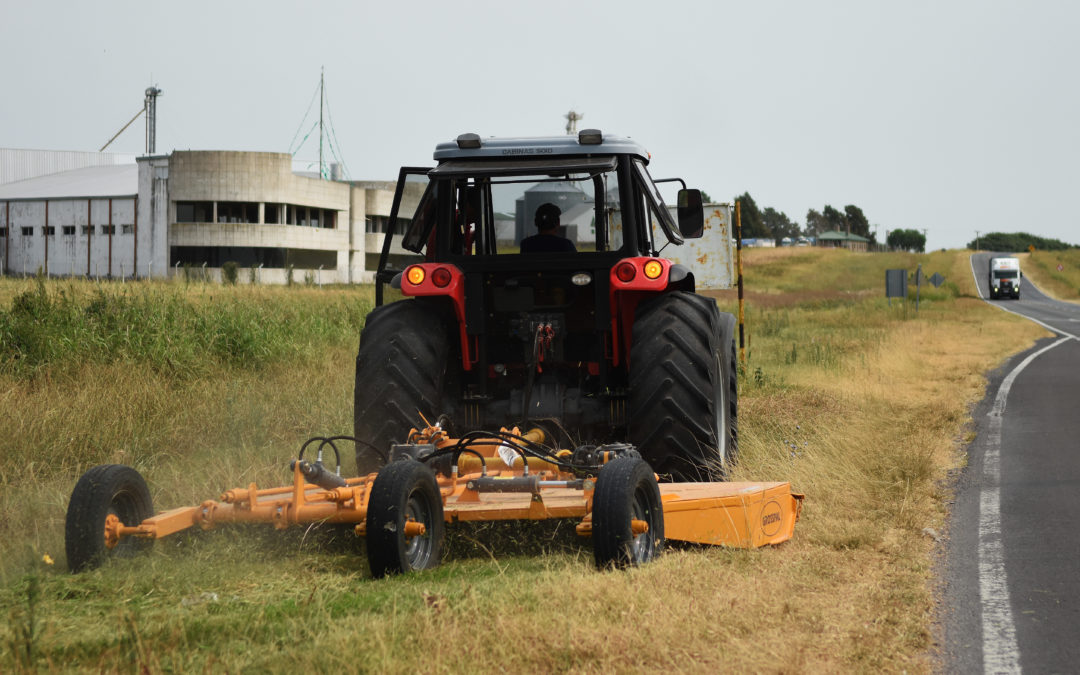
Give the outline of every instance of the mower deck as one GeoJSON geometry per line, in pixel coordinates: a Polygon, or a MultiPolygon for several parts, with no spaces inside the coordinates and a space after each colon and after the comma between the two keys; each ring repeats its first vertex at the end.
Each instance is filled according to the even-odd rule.
{"type": "Polygon", "coordinates": [[[159,539],[192,527],[207,529],[231,523],[268,523],[279,529],[315,523],[354,524],[356,534],[367,537],[369,554],[376,576],[436,565],[445,524],[467,521],[578,519],[577,534],[593,537],[599,566],[646,563],[662,549],[664,539],[741,548],[753,548],[781,543],[791,538],[804,495],[792,492],[789,482],[746,482],[658,483],[650,467],[635,454],[603,453],[596,476],[568,470],[570,451],[551,453],[547,459],[528,455],[528,443],[542,444],[545,435],[538,429],[523,435],[503,429],[496,438],[472,439],[466,446],[437,427],[428,427],[394,450],[400,454],[376,473],[346,480],[324,468],[320,458],[311,464],[301,457],[294,461],[292,485],[261,489],[255,484],[224,491],[219,500],[165,511],[142,519],[126,516],[122,497],[146,489],[130,482],[114,489],[89,481],[107,467],[94,468],[83,478],[94,485],[75,489],[79,501],[95,502],[112,493],[101,521],[69,511],[69,540],[90,542],[87,551],[75,549],[80,565],[92,563],[91,554],[105,554],[129,540],[159,539]],[[439,475],[411,452],[428,452],[427,462],[441,455],[454,460],[443,465],[439,475]],[[104,532],[104,539],[95,539],[93,531],[104,532]]]}

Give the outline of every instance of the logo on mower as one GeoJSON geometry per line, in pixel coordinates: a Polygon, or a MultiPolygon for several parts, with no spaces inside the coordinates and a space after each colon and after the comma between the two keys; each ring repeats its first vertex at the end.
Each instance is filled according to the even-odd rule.
{"type": "Polygon", "coordinates": [[[782,511],[780,505],[775,500],[771,500],[762,508],[761,523],[762,532],[766,536],[773,536],[779,532],[782,521],[782,511]]]}

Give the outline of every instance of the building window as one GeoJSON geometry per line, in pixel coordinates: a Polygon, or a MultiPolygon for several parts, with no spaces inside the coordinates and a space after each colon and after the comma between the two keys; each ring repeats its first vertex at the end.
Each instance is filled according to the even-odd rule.
{"type": "Polygon", "coordinates": [[[33,232],[33,228],[31,227],[22,227],[21,230],[21,235],[27,237],[32,236],[33,232]]]}
{"type": "Polygon", "coordinates": [[[121,224],[121,234],[133,234],[134,230],[134,224],[121,224]]]}
{"type": "Polygon", "coordinates": [[[93,234],[93,225],[82,225],[82,235],[89,236],[93,234]]]}
{"type": "Polygon", "coordinates": [[[246,202],[218,202],[217,207],[217,223],[258,223],[258,203],[246,202]]]}
{"type": "Polygon", "coordinates": [[[99,225],[99,233],[102,235],[110,235],[115,234],[115,225],[99,225]]]}
{"type": "Polygon", "coordinates": [[[66,236],[74,236],[77,228],[73,225],[68,226],[62,226],[62,234],[66,236]]]}
{"type": "Polygon", "coordinates": [[[184,223],[208,223],[213,222],[213,202],[176,202],[177,216],[177,222],[184,223]]]}
{"type": "Polygon", "coordinates": [[[322,227],[329,229],[335,229],[336,214],[337,212],[333,210],[325,210],[324,215],[322,221],[322,227]]]}
{"type": "Polygon", "coordinates": [[[6,237],[7,235],[7,227],[0,227],[0,237],[6,237]]]}
{"type": "Polygon", "coordinates": [[[42,226],[42,236],[48,237],[51,236],[55,236],[55,226],[42,226]]]}
{"type": "Polygon", "coordinates": [[[275,203],[266,203],[264,206],[264,223],[269,224],[279,224],[279,205],[275,203]]]}

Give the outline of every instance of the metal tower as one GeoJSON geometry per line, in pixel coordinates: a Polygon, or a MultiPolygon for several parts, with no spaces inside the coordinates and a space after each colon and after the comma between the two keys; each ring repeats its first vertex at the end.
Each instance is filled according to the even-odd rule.
{"type": "Polygon", "coordinates": [[[583,114],[578,113],[571,109],[564,117],[567,121],[566,130],[567,135],[575,135],[577,132],[577,122],[583,118],[583,114]]]}
{"type": "Polygon", "coordinates": [[[155,86],[146,88],[145,95],[144,109],[147,117],[146,130],[146,154],[151,155],[155,154],[156,144],[156,98],[164,92],[155,86]]]}

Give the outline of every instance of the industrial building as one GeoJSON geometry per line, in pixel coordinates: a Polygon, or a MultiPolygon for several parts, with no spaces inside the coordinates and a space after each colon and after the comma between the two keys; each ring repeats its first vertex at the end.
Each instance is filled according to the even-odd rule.
{"type": "Polygon", "coordinates": [[[272,284],[317,277],[320,283],[354,283],[372,280],[375,255],[381,247],[394,189],[393,181],[349,182],[309,177],[293,171],[292,155],[281,153],[224,151],[183,151],[138,157],[134,163],[95,162],[72,153],[41,151],[3,151],[24,167],[81,166],[39,176],[41,170],[8,171],[6,175],[22,179],[0,185],[0,265],[3,273],[123,278],[165,278],[195,267],[215,279],[226,262],[236,262],[243,271],[238,277],[272,284]]]}

